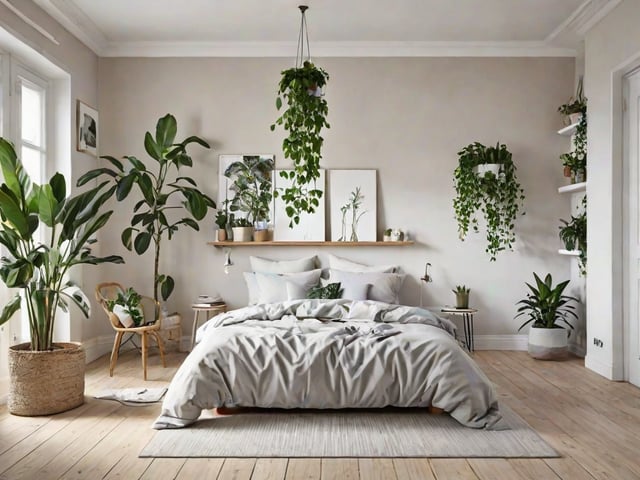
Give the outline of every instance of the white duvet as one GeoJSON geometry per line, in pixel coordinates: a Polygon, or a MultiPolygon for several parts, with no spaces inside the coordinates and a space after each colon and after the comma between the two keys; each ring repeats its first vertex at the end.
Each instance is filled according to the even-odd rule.
{"type": "Polygon", "coordinates": [[[257,305],[221,314],[213,318],[198,330],[196,347],[187,357],[172,380],[162,406],[161,414],[153,425],[156,429],[184,427],[196,421],[203,410],[218,407],[250,406],[270,408],[367,408],[391,406],[441,408],[464,425],[476,428],[492,428],[500,418],[496,396],[490,382],[471,358],[458,344],[453,335],[455,328],[451,322],[424,309],[369,301],[327,300],[296,300],[282,303],[257,305]]]}

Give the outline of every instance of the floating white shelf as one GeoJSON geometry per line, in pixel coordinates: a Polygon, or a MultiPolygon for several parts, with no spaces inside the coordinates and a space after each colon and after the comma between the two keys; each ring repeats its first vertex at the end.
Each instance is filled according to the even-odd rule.
{"type": "Polygon", "coordinates": [[[386,242],[378,241],[360,241],[356,242],[330,241],[274,241],[252,242],[216,241],[212,242],[206,242],[210,245],[217,247],[247,247],[280,246],[322,246],[345,247],[351,247],[372,246],[379,247],[408,246],[413,245],[414,241],[390,241],[386,242]]]}
{"type": "Polygon", "coordinates": [[[581,252],[578,250],[572,250],[560,249],[559,248],[558,253],[562,255],[575,256],[579,256],[581,252]]]}
{"type": "Polygon", "coordinates": [[[579,124],[579,122],[577,122],[572,124],[557,131],[558,134],[562,136],[570,136],[574,134],[579,124]]]}
{"type": "Polygon", "coordinates": [[[558,192],[561,193],[573,193],[586,191],[587,182],[579,182],[581,183],[577,183],[568,185],[561,187],[558,188],[558,192]]]}

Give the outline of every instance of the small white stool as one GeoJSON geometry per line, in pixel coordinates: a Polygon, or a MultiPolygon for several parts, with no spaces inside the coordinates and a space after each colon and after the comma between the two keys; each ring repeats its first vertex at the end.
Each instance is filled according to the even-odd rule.
{"type": "Polygon", "coordinates": [[[194,312],[194,319],[192,328],[191,343],[190,349],[192,350],[195,343],[196,329],[197,331],[199,320],[199,316],[200,312],[209,313],[209,314],[205,316],[205,320],[206,320],[215,314],[226,312],[227,308],[226,303],[220,304],[214,304],[206,306],[198,305],[191,305],[194,312]]]}

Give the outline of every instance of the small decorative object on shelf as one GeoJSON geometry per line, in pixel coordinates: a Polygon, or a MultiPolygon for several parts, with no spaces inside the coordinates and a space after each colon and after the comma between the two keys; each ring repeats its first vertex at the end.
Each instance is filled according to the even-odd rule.
{"type": "Polygon", "coordinates": [[[565,125],[571,125],[579,122],[586,113],[586,108],[587,100],[583,94],[583,80],[581,77],[577,86],[576,96],[569,99],[569,102],[558,107],[558,112],[565,116],[565,125]]]}
{"type": "Polygon", "coordinates": [[[468,288],[464,285],[460,286],[456,286],[452,291],[456,296],[456,308],[461,309],[469,309],[469,298],[470,288],[468,288]]]}
{"type": "Polygon", "coordinates": [[[390,228],[388,228],[384,230],[383,237],[383,241],[386,242],[391,241],[391,235],[392,229],[390,228]]]}
{"type": "Polygon", "coordinates": [[[563,225],[559,227],[559,235],[567,251],[579,251],[579,267],[581,275],[586,275],[587,249],[587,217],[586,210],[587,198],[585,195],[579,207],[580,213],[576,215],[572,215],[569,221],[561,219],[563,225]]]}
{"type": "Polygon", "coordinates": [[[561,114],[565,115],[565,123],[568,122],[569,126],[557,132],[561,135],[572,135],[572,151],[562,154],[560,157],[564,167],[564,176],[571,179],[571,183],[578,183],[586,181],[587,175],[586,169],[587,163],[587,100],[583,95],[583,88],[582,79],[579,80],[577,89],[576,98],[572,97],[568,103],[560,106],[558,110],[561,114]]]}

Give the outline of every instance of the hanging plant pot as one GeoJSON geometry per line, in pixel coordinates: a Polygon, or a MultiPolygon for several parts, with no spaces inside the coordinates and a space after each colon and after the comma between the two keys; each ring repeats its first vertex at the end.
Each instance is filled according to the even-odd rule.
{"type": "Polygon", "coordinates": [[[502,164],[481,164],[474,167],[473,168],[474,173],[480,177],[484,177],[488,172],[493,173],[497,178],[501,170],[502,164]]]}
{"type": "Polygon", "coordinates": [[[583,113],[579,112],[577,113],[573,113],[569,115],[569,119],[570,123],[568,124],[572,125],[580,122],[583,116],[583,113]]]}

